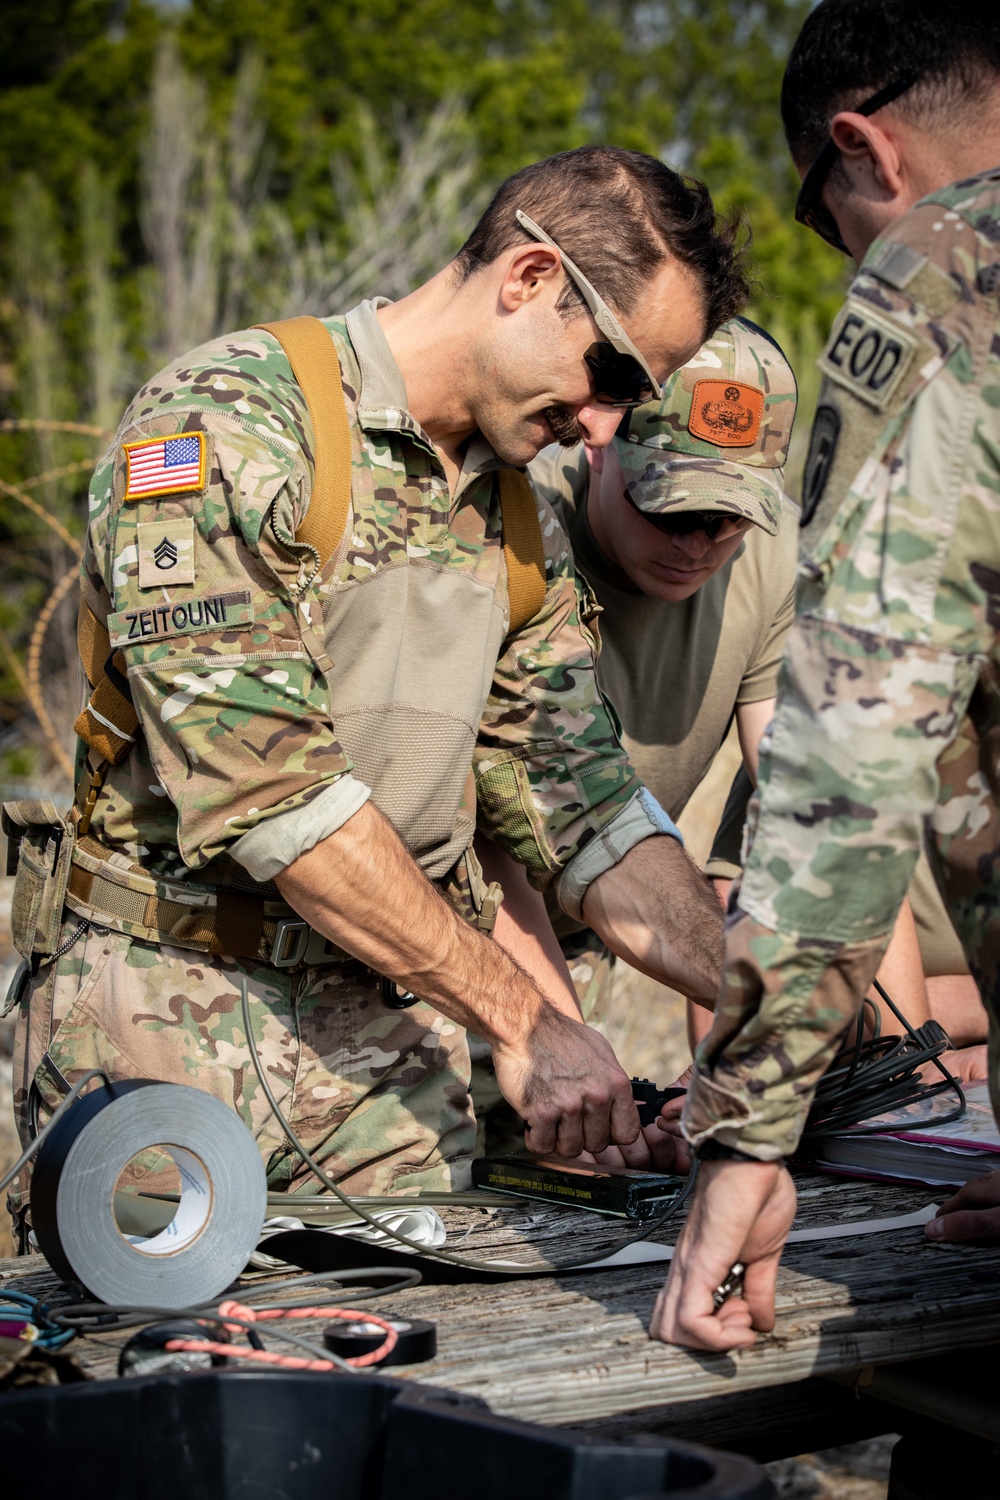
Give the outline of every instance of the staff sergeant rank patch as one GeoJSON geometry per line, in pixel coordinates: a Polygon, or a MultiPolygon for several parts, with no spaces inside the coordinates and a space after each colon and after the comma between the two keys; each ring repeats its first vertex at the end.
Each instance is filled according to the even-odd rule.
{"type": "Polygon", "coordinates": [[[205,435],[199,431],[143,440],[124,445],[127,469],[124,501],[201,491],[206,482],[206,452],[205,435]]]}
{"type": "Polygon", "coordinates": [[[139,522],[137,528],[138,566],[138,582],[141,589],[158,588],[195,583],[194,552],[194,518],[181,518],[168,521],[139,522]]]}
{"type": "Polygon", "coordinates": [[[918,341],[903,328],[873,312],[866,303],[851,297],[837,317],[826,347],[818,362],[821,370],[840,386],[845,387],[864,402],[882,411],[886,410],[905,377],[918,341]]]}

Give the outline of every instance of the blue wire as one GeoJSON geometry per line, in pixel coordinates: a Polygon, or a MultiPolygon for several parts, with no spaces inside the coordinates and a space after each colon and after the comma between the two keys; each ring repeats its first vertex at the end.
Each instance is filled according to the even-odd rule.
{"type": "Polygon", "coordinates": [[[0,1322],[20,1322],[33,1325],[38,1331],[37,1336],[32,1342],[49,1351],[58,1350],[75,1336],[74,1330],[68,1330],[52,1322],[48,1315],[47,1305],[39,1299],[13,1290],[0,1291],[0,1322]]]}

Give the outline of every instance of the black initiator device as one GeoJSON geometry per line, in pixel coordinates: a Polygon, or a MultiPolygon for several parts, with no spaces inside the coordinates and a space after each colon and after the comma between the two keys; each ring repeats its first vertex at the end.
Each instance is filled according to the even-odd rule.
{"type": "MultiPolygon", "coordinates": [[[[685,1184],[683,1176],[601,1165],[588,1160],[536,1155],[511,1155],[477,1159],[472,1162],[473,1182],[479,1188],[641,1221],[655,1217],[676,1197],[685,1184]]],[[[664,1103],[687,1092],[682,1086],[662,1090],[648,1080],[631,1079],[641,1125],[653,1124],[664,1103]]]]}

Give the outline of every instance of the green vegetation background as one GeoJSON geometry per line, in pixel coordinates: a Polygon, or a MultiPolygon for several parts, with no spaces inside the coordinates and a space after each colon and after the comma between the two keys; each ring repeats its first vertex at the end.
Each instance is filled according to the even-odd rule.
{"type": "MultiPolygon", "coordinates": [[[[752,314],[782,341],[800,377],[799,460],[815,391],[813,360],[846,284],[844,262],[791,220],[796,184],[781,134],[778,99],[784,62],[810,0],[321,0],[5,0],[0,70],[0,419],[75,422],[111,430],[132,388],[166,359],[217,331],[296,310],[328,311],[376,291],[399,295],[454,251],[499,179],[537,157],[594,140],[646,150],[707,179],[720,208],[743,207],[752,226],[761,290],[752,314]]],[[[74,568],[73,550],[24,500],[25,494],[76,538],[83,533],[87,468],[102,447],[99,436],[7,429],[0,443],[0,778],[64,776],[39,718],[39,698],[58,739],[69,735],[76,685],[72,680],[72,584],[53,603],[54,591],[74,568]],[[73,473],[29,482],[72,465],[73,473]]]]}

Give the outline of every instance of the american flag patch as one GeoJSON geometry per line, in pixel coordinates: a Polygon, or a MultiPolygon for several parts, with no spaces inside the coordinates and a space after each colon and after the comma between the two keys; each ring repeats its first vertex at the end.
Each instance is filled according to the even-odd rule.
{"type": "Polygon", "coordinates": [[[199,490],[205,485],[205,434],[195,432],[125,444],[127,467],[125,501],[148,497],[199,490]]]}

